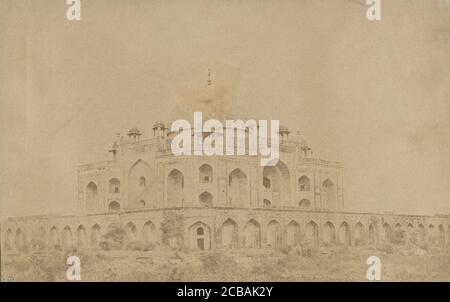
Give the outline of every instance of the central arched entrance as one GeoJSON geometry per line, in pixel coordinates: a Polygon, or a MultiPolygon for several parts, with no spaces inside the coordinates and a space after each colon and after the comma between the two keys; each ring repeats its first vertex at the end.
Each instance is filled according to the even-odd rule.
{"type": "Polygon", "coordinates": [[[205,250],[209,250],[211,247],[211,234],[210,227],[204,223],[202,222],[198,222],[194,224],[189,228],[189,247],[195,249],[205,250]]]}
{"type": "Polygon", "coordinates": [[[233,206],[242,207],[249,203],[248,192],[247,176],[241,169],[237,168],[232,171],[229,176],[228,204],[233,206]]]}
{"type": "Polygon", "coordinates": [[[280,159],[276,166],[265,166],[263,169],[263,186],[266,193],[270,195],[269,198],[272,202],[274,206],[290,206],[290,176],[288,168],[280,159]]]}
{"type": "Polygon", "coordinates": [[[330,210],[336,210],[336,192],[334,184],[328,177],[322,184],[322,207],[327,209],[330,210]]]}
{"type": "Polygon", "coordinates": [[[167,206],[170,207],[177,207],[182,206],[183,200],[184,180],[184,176],[179,170],[175,169],[169,173],[167,181],[167,206]]]}

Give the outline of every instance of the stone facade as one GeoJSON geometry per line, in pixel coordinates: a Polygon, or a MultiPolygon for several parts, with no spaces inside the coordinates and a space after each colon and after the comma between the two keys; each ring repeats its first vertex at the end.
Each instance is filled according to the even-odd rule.
{"type": "Polygon", "coordinates": [[[44,248],[81,249],[97,249],[109,225],[121,225],[126,231],[126,240],[150,244],[167,244],[202,249],[247,247],[252,248],[293,246],[306,244],[318,246],[335,245],[377,245],[398,240],[410,240],[420,244],[443,245],[450,243],[450,216],[418,216],[345,212],[344,207],[343,170],[342,164],[314,158],[306,141],[298,135],[291,136],[286,127],[280,127],[280,160],[275,167],[261,167],[259,156],[175,156],[171,153],[170,144],[172,137],[163,123],[157,121],[153,128],[153,138],[141,140],[141,131],[135,127],[129,130],[128,137],[119,137],[111,149],[112,159],[108,161],[78,166],[78,196],[79,214],[72,216],[45,216],[9,218],[2,227],[2,243],[5,250],[19,250],[44,248]],[[175,224],[174,230],[166,229],[169,224],[175,224]]]}

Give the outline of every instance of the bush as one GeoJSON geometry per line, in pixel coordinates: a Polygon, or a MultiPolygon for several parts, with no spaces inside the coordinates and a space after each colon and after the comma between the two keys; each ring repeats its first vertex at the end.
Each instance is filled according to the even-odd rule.
{"type": "Polygon", "coordinates": [[[400,244],[404,243],[405,237],[405,232],[400,230],[396,230],[392,232],[391,242],[394,244],[400,244]]]}
{"type": "Polygon", "coordinates": [[[128,250],[139,251],[150,251],[154,249],[154,244],[150,243],[142,243],[141,241],[135,240],[131,240],[133,241],[129,241],[126,245],[126,249],[128,250]]]}
{"type": "Polygon", "coordinates": [[[109,226],[107,231],[103,236],[104,240],[99,243],[100,247],[104,250],[117,250],[122,248],[126,239],[126,232],[120,225],[114,224],[109,226]]]}
{"type": "Polygon", "coordinates": [[[184,225],[183,216],[174,212],[165,212],[163,222],[161,223],[162,239],[163,243],[172,247],[181,247],[183,242],[184,234],[184,225]]]}
{"type": "Polygon", "coordinates": [[[392,254],[394,251],[394,249],[392,245],[388,244],[384,243],[386,244],[381,245],[379,248],[379,250],[386,253],[387,254],[392,254]]]}
{"type": "Polygon", "coordinates": [[[318,251],[317,247],[310,245],[306,245],[302,248],[301,253],[301,255],[304,257],[313,257],[317,256],[318,251]]]}

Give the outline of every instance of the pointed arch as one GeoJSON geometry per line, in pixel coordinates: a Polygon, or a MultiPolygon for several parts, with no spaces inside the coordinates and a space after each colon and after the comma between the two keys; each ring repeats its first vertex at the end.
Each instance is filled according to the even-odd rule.
{"type": "Polygon", "coordinates": [[[303,209],[306,209],[311,207],[311,202],[307,199],[302,199],[299,203],[299,207],[303,209]]]}
{"type": "Polygon", "coordinates": [[[128,183],[127,181],[128,189],[128,202],[131,204],[135,204],[139,199],[141,195],[148,185],[148,182],[151,178],[152,172],[151,165],[142,159],[138,159],[130,168],[128,174],[128,183]]]}
{"type": "Polygon", "coordinates": [[[406,230],[406,233],[408,242],[413,243],[417,242],[416,241],[416,239],[414,235],[414,225],[413,227],[412,223],[408,223],[406,230]]]}
{"type": "Polygon", "coordinates": [[[371,223],[369,226],[369,244],[373,246],[378,245],[379,237],[378,231],[378,227],[377,227],[376,223],[371,223]]]}
{"type": "Polygon", "coordinates": [[[265,166],[263,169],[263,185],[267,193],[265,194],[270,194],[269,198],[275,206],[284,205],[290,205],[290,195],[291,191],[290,186],[290,175],[288,167],[279,159],[278,162],[275,166],[265,166]]]}
{"type": "Polygon", "coordinates": [[[318,246],[319,242],[319,232],[317,223],[313,222],[315,221],[310,221],[306,226],[306,239],[308,243],[314,245],[314,246],[318,246]]]}
{"type": "Polygon", "coordinates": [[[91,232],[91,246],[94,250],[95,249],[99,248],[99,246],[101,238],[101,227],[97,224],[96,224],[92,227],[91,232]]]}
{"type": "Polygon", "coordinates": [[[443,225],[442,224],[438,226],[438,245],[443,246],[445,245],[445,230],[443,225]]]}
{"type": "Polygon", "coordinates": [[[50,234],[50,244],[52,248],[59,248],[60,244],[59,241],[59,237],[58,232],[56,226],[52,226],[49,232],[50,234]]]}
{"type": "Polygon", "coordinates": [[[427,240],[426,239],[426,230],[424,225],[423,224],[419,224],[418,227],[418,239],[417,237],[418,244],[423,245],[425,245],[427,240]]]}
{"type": "Polygon", "coordinates": [[[209,250],[211,247],[211,230],[209,226],[203,222],[199,221],[191,225],[191,226],[188,231],[189,235],[189,247],[191,248],[203,250],[209,250]]]}
{"type": "Polygon", "coordinates": [[[210,193],[206,191],[199,195],[199,199],[200,205],[204,206],[209,207],[213,205],[213,195],[210,193]]]}
{"type": "Polygon", "coordinates": [[[86,210],[88,213],[92,213],[98,210],[98,193],[97,195],[98,188],[95,182],[92,181],[87,184],[86,188],[85,199],[86,206],[86,210]]]}
{"type": "Polygon", "coordinates": [[[79,225],[77,229],[77,247],[81,249],[87,248],[88,244],[87,243],[87,234],[84,225],[79,225]]]}
{"type": "Polygon", "coordinates": [[[336,242],[336,230],[334,224],[329,221],[325,223],[323,227],[323,240],[325,244],[335,244],[336,242]]]}
{"type": "Polygon", "coordinates": [[[336,205],[336,191],[335,186],[333,182],[330,178],[327,178],[322,184],[322,194],[321,192],[322,200],[322,206],[327,209],[331,210],[335,210],[337,208],[336,205]]]}
{"type": "Polygon", "coordinates": [[[156,235],[156,228],[153,222],[149,220],[150,221],[145,222],[144,226],[143,227],[143,231],[142,236],[143,234],[143,240],[145,244],[155,244],[157,240],[156,235]]]}
{"type": "Polygon", "coordinates": [[[139,186],[142,188],[146,187],[146,180],[145,176],[140,176],[139,179],[139,186]]]}
{"type": "Polygon", "coordinates": [[[302,175],[298,180],[298,190],[301,191],[310,191],[310,179],[306,175],[302,175]]]}
{"type": "Polygon", "coordinates": [[[109,193],[120,193],[120,183],[119,179],[115,178],[111,178],[109,181],[109,193]]]}
{"type": "Polygon", "coordinates": [[[199,182],[202,183],[209,183],[213,182],[213,169],[210,165],[205,163],[206,164],[202,164],[199,168],[199,182]]]}
{"type": "Polygon", "coordinates": [[[350,226],[347,222],[343,222],[339,227],[339,233],[338,240],[339,238],[339,243],[346,246],[350,246],[351,244],[351,235],[350,226]]]}
{"type": "Polygon", "coordinates": [[[136,240],[137,238],[137,229],[136,225],[132,222],[130,220],[125,226],[125,227],[127,238],[129,241],[136,240]]]}
{"type": "Polygon", "coordinates": [[[247,176],[241,169],[237,168],[230,173],[229,172],[228,184],[229,188],[228,193],[228,204],[233,206],[242,207],[248,204],[248,189],[247,176]]]}
{"type": "Polygon", "coordinates": [[[267,239],[266,241],[268,246],[272,247],[277,248],[282,246],[282,236],[281,227],[280,223],[276,220],[271,220],[273,221],[270,221],[267,227],[267,239]]]}
{"type": "Polygon", "coordinates": [[[232,219],[228,218],[222,225],[221,230],[221,234],[222,246],[228,248],[237,248],[238,246],[239,239],[238,226],[236,222],[232,219]]]}
{"type": "Polygon", "coordinates": [[[355,245],[358,246],[362,246],[366,244],[365,235],[365,229],[364,225],[360,222],[358,222],[355,226],[354,231],[354,235],[355,245]]]}
{"type": "Polygon", "coordinates": [[[168,207],[177,207],[182,206],[183,202],[184,182],[184,174],[177,169],[172,169],[168,175],[167,180],[167,203],[168,207]]]}
{"type": "Polygon", "coordinates": [[[120,203],[116,201],[111,201],[108,206],[108,211],[111,212],[120,212],[121,208],[120,203]]]}
{"type": "Polygon", "coordinates": [[[436,241],[436,237],[435,228],[433,224],[429,224],[428,229],[428,243],[431,245],[435,245],[436,241]]]}
{"type": "Polygon", "coordinates": [[[392,240],[392,230],[391,226],[387,223],[384,223],[383,226],[383,241],[387,242],[391,242],[392,240]]]}
{"type": "Polygon", "coordinates": [[[245,226],[244,237],[244,243],[245,247],[252,248],[260,248],[261,246],[261,229],[260,224],[254,219],[250,219],[245,226]]]}
{"type": "Polygon", "coordinates": [[[63,229],[62,234],[62,246],[64,250],[69,250],[73,248],[73,237],[72,232],[70,227],[66,225],[63,229]]]}
{"type": "Polygon", "coordinates": [[[286,239],[288,247],[289,246],[296,246],[300,245],[301,237],[301,231],[299,223],[294,220],[293,220],[288,224],[287,229],[287,235],[286,239]]]}

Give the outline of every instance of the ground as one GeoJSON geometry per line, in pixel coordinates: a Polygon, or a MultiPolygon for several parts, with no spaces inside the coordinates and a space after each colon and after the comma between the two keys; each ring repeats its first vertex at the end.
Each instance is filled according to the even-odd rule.
{"type": "Polygon", "coordinates": [[[381,259],[381,281],[450,281],[450,248],[435,248],[427,250],[411,247],[386,246],[378,249],[333,247],[317,250],[312,248],[304,249],[281,249],[194,251],[176,250],[158,246],[149,251],[120,250],[116,251],[75,252],[71,253],[59,251],[23,254],[10,254],[3,257],[2,275],[3,281],[65,281],[67,267],[66,260],[69,255],[80,255],[82,265],[81,272],[82,281],[367,281],[366,273],[369,266],[366,262],[368,257],[374,255],[381,259]]]}

